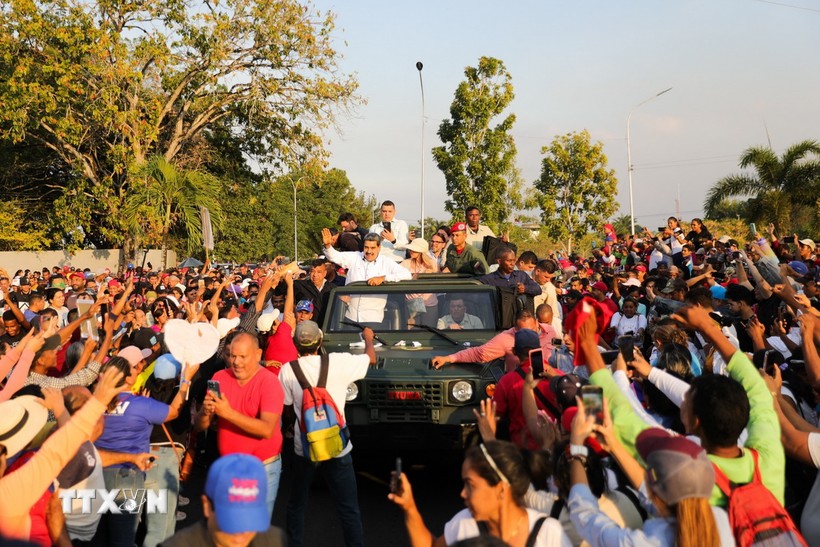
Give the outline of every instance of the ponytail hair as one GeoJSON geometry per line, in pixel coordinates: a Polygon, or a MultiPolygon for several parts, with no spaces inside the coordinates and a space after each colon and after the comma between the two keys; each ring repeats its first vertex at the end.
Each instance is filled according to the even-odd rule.
{"type": "Polygon", "coordinates": [[[682,500],[677,504],[669,508],[676,516],[675,547],[720,547],[721,543],[720,538],[712,509],[707,498],[688,498],[682,500]]]}

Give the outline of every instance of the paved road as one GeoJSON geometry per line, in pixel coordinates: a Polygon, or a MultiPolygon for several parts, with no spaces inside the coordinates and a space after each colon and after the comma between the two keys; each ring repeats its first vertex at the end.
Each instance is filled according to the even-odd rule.
{"type": "MultiPolygon", "coordinates": [[[[401,511],[387,499],[389,473],[395,462],[395,454],[376,455],[360,453],[354,448],[353,455],[358,478],[360,507],[362,512],[366,543],[369,547],[404,547],[409,545],[401,511]]],[[[457,456],[430,462],[431,455],[415,455],[402,454],[405,471],[410,479],[418,505],[430,530],[438,536],[443,532],[443,526],[453,515],[465,506],[459,496],[461,490],[460,461],[457,456]]],[[[310,505],[306,514],[306,547],[328,547],[343,546],[342,530],[329,492],[320,479],[315,481],[311,491],[310,505]]],[[[285,511],[291,483],[289,469],[292,446],[286,446],[282,480],[273,519],[274,525],[285,528],[285,511]]],[[[200,502],[195,495],[191,495],[191,505],[185,508],[188,518],[178,524],[178,529],[197,520],[201,514],[200,502]]],[[[186,495],[202,488],[202,479],[192,482],[186,495]]]]}

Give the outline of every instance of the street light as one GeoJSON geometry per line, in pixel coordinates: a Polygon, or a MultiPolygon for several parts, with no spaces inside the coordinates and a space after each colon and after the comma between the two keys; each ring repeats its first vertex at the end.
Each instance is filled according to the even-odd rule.
{"type": "MultiPolygon", "coordinates": [[[[293,188],[293,219],[294,241],[294,262],[298,263],[298,248],[297,225],[297,192],[296,183],[289,176],[288,179],[291,184],[293,188]]],[[[299,179],[300,182],[303,179],[299,179]]]]}
{"type": "Polygon", "coordinates": [[[633,166],[631,160],[630,126],[630,122],[633,112],[641,106],[670,91],[673,87],[670,87],[652,96],[633,107],[628,114],[627,123],[627,145],[628,167],[629,196],[630,206],[631,234],[635,234],[635,221],[634,212],[633,189],[632,176],[633,166]]]}
{"type": "Polygon", "coordinates": [[[420,237],[425,238],[424,226],[425,228],[425,171],[424,167],[425,161],[424,136],[425,122],[425,107],[424,92],[422,74],[423,64],[419,61],[415,65],[419,73],[420,86],[421,90],[422,107],[421,140],[421,232],[420,237]]]}

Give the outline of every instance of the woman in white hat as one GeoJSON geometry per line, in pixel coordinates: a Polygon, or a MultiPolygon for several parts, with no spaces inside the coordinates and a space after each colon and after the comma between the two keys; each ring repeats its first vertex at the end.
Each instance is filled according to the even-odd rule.
{"type": "MultiPolygon", "coordinates": [[[[435,273],[439,271],[438,265],[433,260],[428,253],[429,247],[427,241],[421,238],[417,238],[412,240],[406,248],[409,253],[410,257],[399,264],[410,271],[415,279],[419,274],[430,273],[435,273]]],[[[427,293],[423,294],[407,294],[410,321],[433,326],[437,320],[437,312],[438,300],[435,293],[427,293]]]]}

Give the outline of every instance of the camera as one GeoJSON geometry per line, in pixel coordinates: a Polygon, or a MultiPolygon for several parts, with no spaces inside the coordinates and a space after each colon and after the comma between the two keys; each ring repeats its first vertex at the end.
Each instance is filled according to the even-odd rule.
{"type": "Polygon", "coordinates": [[[733,319],[730,317],[723,316],[715,312],[710,312],[708,315],[722,327],[730,327],[733,323],[733,319]]]}

